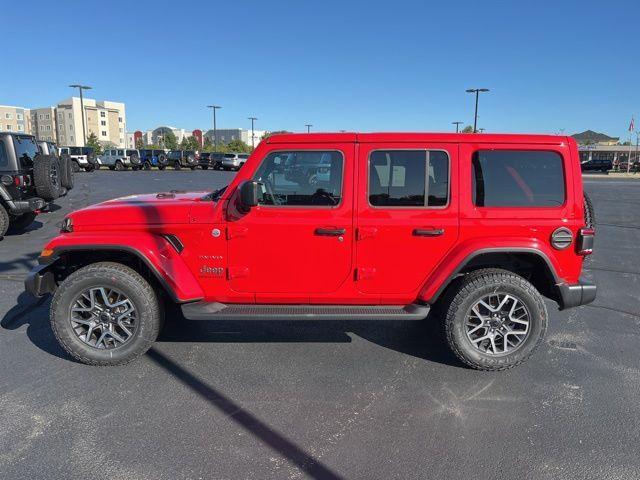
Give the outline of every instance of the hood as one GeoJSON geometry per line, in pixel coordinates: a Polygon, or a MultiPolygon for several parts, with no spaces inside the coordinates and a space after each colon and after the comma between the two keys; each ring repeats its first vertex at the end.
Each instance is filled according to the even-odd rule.
{"type": "Polygon", "coordinates": [[[202,198],[210,192],[177,192],[147,194],[123,197],[107,201],[73,212],[70,216],[73,222],[74,227],[80,227],[86,225],[137,225],[189,223],[190,219],[189,213],[194,203],[200,202],[202,198]]]}

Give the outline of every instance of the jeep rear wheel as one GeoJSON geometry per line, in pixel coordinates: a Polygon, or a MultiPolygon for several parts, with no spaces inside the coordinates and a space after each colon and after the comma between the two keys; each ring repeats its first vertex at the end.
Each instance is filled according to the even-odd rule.
{"type": "Polygon", "coordinates": [[[114,170],[121,171],[125,169],[124,164],[119,160],[117,160],[114,167],[116,169],[114,170]]]}
{"type": "Polygon", "coordinates": [[[7,232],[9,228],[10,222],[9,216],[4,206],[0,204],[0,237],[3,237],[7,232]]]}
{"type": "Polygon", "coordinates": [[[529,357],[542,341],[547,327],[548,314],[541,295],[532,284],[523,278],[509,271],[498,269],[483,269],[469,274],[460,282],[447,309],[445,324],[445,330],[448,343],[454,354],[465,364],[478,370],[503,370],[519,365],[529,357]]]}
{"type": "Polygon", "coordinates": [[[94,365],[120,365],[130,362],[148,350],[157,337],[161,326],[162,313],[156,294],[147,281],[133,269],[121,264],[109,262],[101,262],[86,266],[76,271],[64,280],[55,292],[51,305],[50,318],[52,329],[61,346],[73,357],[83,363],[94,365]]]}
{"type": "Polygon", "coordinates": [[[60,163],[56,157],[48,155],[36,155],[34,162],[34,181],[37,193],[41,197],[45,200],[50,201],[57,199],[61,193],[61,177],[62,173],[60,163]]]}

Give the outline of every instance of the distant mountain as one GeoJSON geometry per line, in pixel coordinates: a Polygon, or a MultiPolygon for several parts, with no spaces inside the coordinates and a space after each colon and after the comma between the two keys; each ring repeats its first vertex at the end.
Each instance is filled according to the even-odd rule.
{"type": "Polygon", "coordinates": [[[616,143],[619,141],[619,137],[611,137],[607,135],[590,130],[572,135],[572,137],[580,144],[592,144],[605,143],[607,144],[616,143]]]}

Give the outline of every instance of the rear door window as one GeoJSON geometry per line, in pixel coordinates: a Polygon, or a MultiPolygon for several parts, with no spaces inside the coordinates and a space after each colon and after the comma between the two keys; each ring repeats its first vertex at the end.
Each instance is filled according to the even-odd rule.
{"type": "Polygon", "coordinates": [[[32,167],[35,157],[38,153],[38,147],[35,141],[32,137],[28,137],[16,136],[14,139],[14,144],[17,157],[21,163],[23,167],[32,167]]]}
{"type": "Polygon", "coordinates": [[[483,150],[473,153],[472,191],[474,204],[479,207],[557,207],[563,205],[565,200],[565,185],[563,160],[560,154],[549,151],[483,150]]]}
{"type": "Polygon", "coordinates": [[[2,169],[6,169],[8,166],[8,158],[4,142],[0,139],[0,170],[2,169]]]}
{"type": "Polygon", "coordinates": [[[371,153],[369,163],[369,203],[375,207],[442,207],[448,205],[449,187],[449,161],[447,153],[442,151],[412,150],[378,150],[371,153]]]}

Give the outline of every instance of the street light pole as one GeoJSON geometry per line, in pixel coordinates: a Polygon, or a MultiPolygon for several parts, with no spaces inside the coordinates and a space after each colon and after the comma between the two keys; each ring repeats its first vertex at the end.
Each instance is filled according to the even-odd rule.
{"type": "Polygon", "coordinates": [[[258,119],[255,117],[248,117],[249,120],[251,120],[251,134],[252,144],[252,148],[255,149],[255,143],[254,126],[254,122],[258,119]]]}
{"type": "Polygon", "coordinates": [[[213,120],[214,140],[214,151],[217,151],[217,135],[216,114],[216,110],[222,108],[221,106],[215,105],[208,105],[207,107],[212,109],[213,113],[213,120]]]}
{"type": "Polygon", "coordinates": [[[456,126],[456,133],[459,133],[459,125],[460,125],[464,122],[456,121],[451,123],[456,126]]]}
{"type": "Polygon", "coordinates": [[[314,125],[310,124],[305,124],[305,125],[307,128],[307,133],[310,133],[310,128],[314,125]]]}
{"type": "Polygon", "coordinates": [[[482,92],[489,92],[489,89],[485,88],[476,88],[474,89],[467,89],[466,92],[469,93],[475,93],[475,104],[474,125],[474,133],[477,133],[477,129],[478,109],[478,105],[479,93],[482,92]]]}
{"type": "Polygon", "coordinates": [[[85,113],[83,101],[83,90],[89,90],[93,87],[79,84],[73,84],[68,86],[72,88],[77,88],[79,89],[81,108],[82,123],[83,131],[83,147],[86,146],[86,134],[85,117],[85,113]]]}

